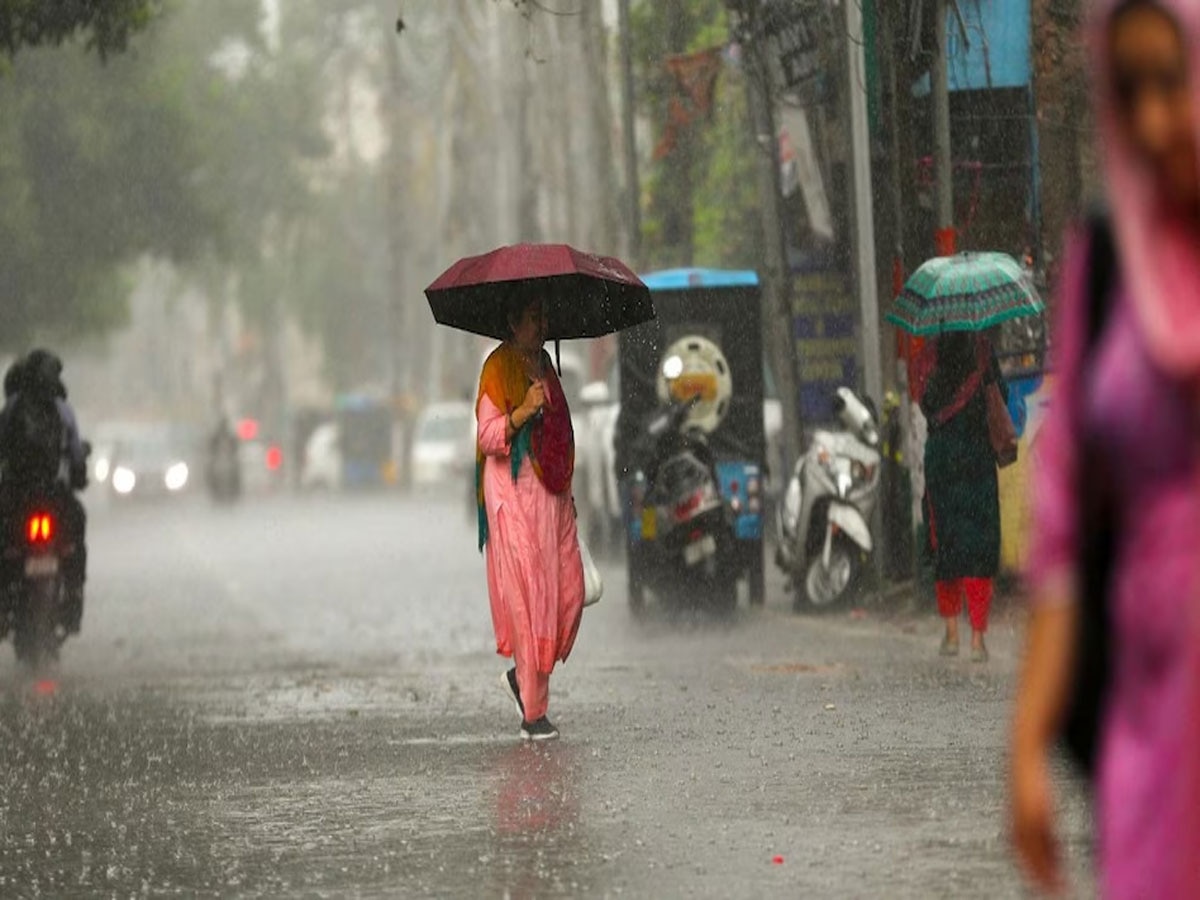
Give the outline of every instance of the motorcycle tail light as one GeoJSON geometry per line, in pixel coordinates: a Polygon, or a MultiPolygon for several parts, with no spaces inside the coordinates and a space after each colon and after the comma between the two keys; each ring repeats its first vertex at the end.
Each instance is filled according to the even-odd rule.
{"type": "Polygon", "coordinates": [[[29,519],[27,525],[27,536],[31,544],[40,544],[50,541],[54,533],[54,520],[49,514],[34,514],[29,519]]]}
{"type": "Polygon", "coordinates": [[[703,494],[698,491],[692,495],[689,499],[677,505],[675,509],[675,515],[678,520],[684,520],[701,505],[703,494]]]}

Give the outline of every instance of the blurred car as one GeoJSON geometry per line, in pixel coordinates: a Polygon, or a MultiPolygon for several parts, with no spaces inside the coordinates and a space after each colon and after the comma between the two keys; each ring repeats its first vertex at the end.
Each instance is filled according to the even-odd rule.
{"type": "Polygon", "coordinates": [[[97,481],[108,484],[111,494],[119,498],[142,497],[164,497],[183,493],[192,485],[195,461],[192,457],[192,448],[178,437],[169,426],[146,425],[128,428],[103,448],[103,455],[97,456],[93,463],[93,472],[97,481]]]}
{"type": "Polygon", "coordinates": [[[305,446],[303,463],[300,478],[300,484],[303,489],[310,490],[320,489],[337,490],[342,486],[343,460],[340,442],[340,428],[336,422],[327,422],[318,426],[310,436],[305,446]]]}
{"type": "Polygon", "coordinates": [[[430,404],[421,412],[416,423],[412,451],[413,483],[420,488],[449,483],[457,483],[474,464],[474,444],[469,439],[473,432],[474,412],[472,406],[465,402],[452,401],[430,404]]]}

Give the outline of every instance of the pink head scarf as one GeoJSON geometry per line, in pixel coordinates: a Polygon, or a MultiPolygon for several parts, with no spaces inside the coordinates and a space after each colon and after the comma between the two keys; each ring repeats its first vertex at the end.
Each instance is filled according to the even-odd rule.
{"type": "MultiPolygon", "coordinates": [[[[1200,231],[1165,212],[1149,174],[1143,170],[1123,140],[1117,111],[1110,56],[1110,26],[1113,15],[1126,0],[1095,0],[1091,24],[1092,55],[1099,87],[1097,114],[1104,151],[1109,200],[1125,284],[1130,291],[1150,352],[1158,364],[1175,377],[1192,379],[1200,377],[1200,231]]],[[[1195,125],[1200,134],[1200,3],[1195,0],[1155,0],[1155,5],[1173,18],[1180,30],[1189,62],[1195,125]]]]}

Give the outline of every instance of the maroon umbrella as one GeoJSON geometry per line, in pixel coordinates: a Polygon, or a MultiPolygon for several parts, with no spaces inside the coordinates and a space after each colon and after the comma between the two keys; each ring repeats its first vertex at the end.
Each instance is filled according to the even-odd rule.
{"type": "Polygon", "coordinates": [[[547,339],[556,341],[599,337],[646,322],[656,316],[648,287],[618,259],[586,253],[562,244],[522,244],[500,248],[480,256],[465,258],[456,263],[428,287],[425,292],[437,323],[504,341],[509,335],[507,313],[513,303],[523,300],[544,300],[547,310],[547,339]]]}

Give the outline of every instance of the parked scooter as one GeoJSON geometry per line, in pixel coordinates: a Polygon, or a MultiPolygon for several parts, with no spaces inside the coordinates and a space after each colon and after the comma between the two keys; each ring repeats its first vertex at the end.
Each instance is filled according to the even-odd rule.
{"type": "Polygon", "coordinates": [[[830,609],[853,594],[875,547],[870,525],[879,494],[881,465],[880,438],[875,414],[851,389],[843,387],[836,392],[835,409],[844,429],[816,432],[804,457],[798,462],[786,490],[778,517],[779,541],[776,562],[790,577],[795,593],[795,608],[830,609]]]}
{"type": "Polygon", "coordinates": [[[730,512],[720,493],[714,459],[703,431],[688,427],[689,414],[699,398],[694,396],[687,402],[674,404],[655,416],[646,427],[643,465],[635,472],[631,490],[631,511],[641,538],[630,550],[630,605],[640,610],[646,587],[673,604],[703,600],[717,609],[732,609],[737,603],[737,570],[728,556],[734,543],[730,512]]]}

